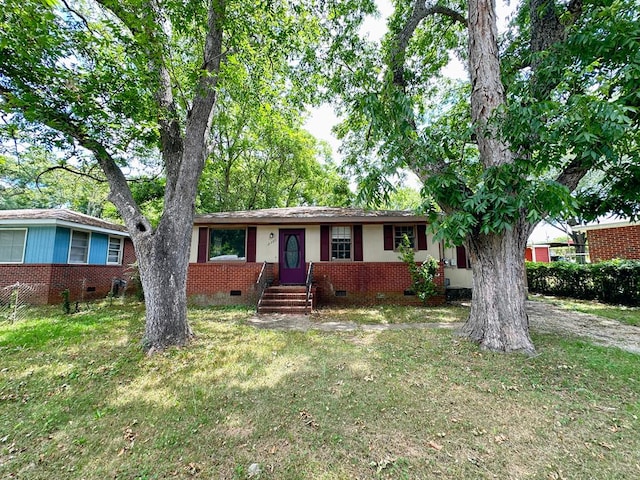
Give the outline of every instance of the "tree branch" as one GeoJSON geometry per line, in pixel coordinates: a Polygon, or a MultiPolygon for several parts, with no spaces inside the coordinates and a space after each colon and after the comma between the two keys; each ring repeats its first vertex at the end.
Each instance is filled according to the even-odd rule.
{"type": "Polygon", "coordinates": [[[89,31],[93,32],[92,28],[90,27],[89,23],[84,15],[83,15],[78,11],[71,7],[66,0],[62,0],[62,2],[66,8],[80,19],[85,26],[89,31]]]}
{"type": "Polygon", "coordinates": [[[77,170],[64,165],[57,165],[48,168],[39,173],[38,174],[35,179],[36,186],[39,189],[40,178],[44,175],[50,172],[57,170],[61,170],[69,172],[76,175],[86,177],[91,179],[99,183],[104,183],[108,181],[103,178],[99,178],[89,173],[80,171],[77,170]]]}
{"type": "Polygon", "coordinates": [[[573,159],[556,178],[557,182],[567,187],[571,191],[576,189],[580,181],[589,171],[589,167],[583,166],[577,159],[573,159]]]}
{"type": "MultiPolygon", "coordinates": [[[[436,15],[448,16],[455,23],[459,23],[468,27],[467,19],[460,13],[450,8],[438,5],[427,5],[424,0],[415,0],[412,13],[401,30],[396,34],[390,54],[389,66],[393,76],[393,84],[404,92],[406,88],[405,70],[406,52],[409,43],[419,25],[425,18],[436,15]]],[[[418,147],[414,144],[407,148],[405,156],[407,165],[420,179],[423,183],[433,175],[441,173],[446,170],[447,165],[442,158],[427,166],[417,159],[413,151],[418,147]]],[[[414,132],[419,132],[414,117],[404,119],[414,132]]],[[[447,205],[440,205],[445,210],[449,209],[447,205]]],[[[461,188],[466,188],[461,184],[461,188]]]]}
{"type": "Polygon", "coordinates": [[[144,232],[152,233],[151,225],[141,212],[132,195],[124,175],[111,155],[103,144],[93,138],[84,130],[83,125],[79,124],[66,113],[51,107],[40,97],[39,92],[25,85],[21,87],[28,91],[30,100],[28,104],[14,95],[10,89],[0,85],[0,96],[13,108],[20,111],[37,106],[38,121],[49,128],[60,132],[74,139],[83,147],[94,154],[109,183],[110,189],[109,199],[117,206],[119,211],[129,228],[135,227],[138,233],[144,232]]]}
{"type": "Polygon", "coordinates": [[[397,34],[394,42],[395,46],[391,53],[391,60],[390,62],[393,73],[394,84],[398,85],[404,89],[406,86],[406,82],[404,78],[404,69],[406,49],[410,40],[421,21],[426,18],[437,14],[449,17],[454,21],[467,26],[467,20],[462,14],[450,8],[437,5],[431,6],[427,6],[423,0],[416,0],[414,4],[414,10],[401,31],[397,34]]]}

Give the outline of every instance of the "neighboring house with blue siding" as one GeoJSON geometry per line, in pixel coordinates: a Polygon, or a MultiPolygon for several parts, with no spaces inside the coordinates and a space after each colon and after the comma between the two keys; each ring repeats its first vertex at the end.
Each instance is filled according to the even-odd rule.
{"type": "Polygon", "coordinates": [[[26,209],[0,211],[0,303],[16,283],[22,285],[33,303],[57,303],[61,301],[61,292],[68,289],[74,301],[103,297],[109,293],[115,280],[126,280],[125,271],[135,260],[132,244],[124,226],[65,209],[26,209]]]}

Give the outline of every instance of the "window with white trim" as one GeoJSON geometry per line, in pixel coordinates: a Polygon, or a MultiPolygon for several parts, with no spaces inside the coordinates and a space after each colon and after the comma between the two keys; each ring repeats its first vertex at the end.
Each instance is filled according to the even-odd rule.
{"type": "Polygon", "coordinates": [[[0,263],[22,263],[24,260],[24,255],[27,229],[0,229],[0,263]]]}
{"type": "Polygon", "coordinates": [[[88,263],[88,258],[90,239],[90,233],[82,231],[72,230],[69,254],[69,263],[73,263],[84,264],[88,263]]]}
{"type": "Polygon", "coordinates": [[[351,260],[351,227],[347,226],[333,226],[331,232],[331,260],[351,260]]]}
{"type": "Polygon", "coordinates": [[[123,238],[119,237],[109,237],[108,249],[107,264],[121,264],[122,260],[123,238]]]}
{"type": "Polygon", "coordinates": [[[406,235],[409,241],[411,248],[415,248],[415,229],[413,225],[408,226],[404,226],[394,226],[394,249],[398,249],[403,242],[404,237],[406,235]]]}

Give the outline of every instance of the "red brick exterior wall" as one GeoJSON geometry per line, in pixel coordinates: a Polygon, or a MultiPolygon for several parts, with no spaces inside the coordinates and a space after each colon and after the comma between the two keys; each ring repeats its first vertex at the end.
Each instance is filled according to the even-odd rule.
{"type": "MultiPolygon", "coordinates": [[[[403,293],[411,288],[411,280],[406,265],[400,262],[377,262],[373,263],[353,262],[314,262],[314,281],[317,305],[363,305],[396,303],[407,304],[422,304],[415,295],[407,295],[403,293]],[[345,292],[346,296],[336,296],[336,292],[345,292]]],[[[187,287],[187,293],[191,302],[199,305],[224,304],[252,304],[256,302],[255,283],[262,267],[262,263],[191,263],[189,267],[187,287]],[[231,290],[241,291],[241,296],[231,296],[231,290]]],[[[435,281],[444,292],[444,268],[441,262],[439,269],[440,274],[435,281]]],[[[444,293],[431,300],[430,304],[439,304],[444,302],[444,293]]],[[[274,263],[274,272],[277,280],[278,265],[274,263]]]]}
{"type": "Polygon", "coordinates": [[[262,263],[189,263],[187,282],[187,294],[191,302],[200,305],[214,305],[252,304],[258,301],[255,297],[255,285],[262,267],[262,263]],[[239,291],[241,295],[231,295],[232,291],[239,291]]]}
{"type": "Polygon", "coordinates": [[[135,262],[135,255],[131,239],[125,239],[123,254],[123,260],[121,265],[80,265],[58,264],[0,264],[0,289],[16,283],[25,284],[25,291],[28,296],[28,303],[37,304],[54,304],[62,302],[61,292],[66,289],[70,289],[70,298],[71,302],[104,298],[111,290],[112,282],[114,278],[130,281],[127,270],[130,264],[135,262]]]}
{"type": "Polygon", "coordinates": [[[44,304],[48,303],[50,282],[52,265],[48,264],[35,264],[31,265],[17,264],[0,264],[0,299],[6,299],[10,289],[4,288],[17,283],[26,285],[20,289],[21,293],[26,294],[28,303],[35,304],[44,304]]]}
{"type": "Polygon", "coordinates": [[[592,263],[619,258],[621,259],[640,260],[640,225],[628,225],[630,226],[608,228],[589,230],[587,234],[590,258],[592,263]]]}
{"type": "MultiPolygon", "coordinates": [[[[318,305],[354,305],[393,304],[410,304],[420,305],[421,301],[414,295],[405,295],[405,291],[409,291],[412,284],[407,266],[400,262],[322,262],[314,264],[314,282],[317,286],[318,305]],[[346,296],[336,296],[336,292],[346,293],[346,296]]],[[[436,279],[436,283],[440,287],[442,294],[432,298],[429,304],[440,304],[444,302],[444,266],[440,262],[439,269],[439,275],[436,279]]]]}

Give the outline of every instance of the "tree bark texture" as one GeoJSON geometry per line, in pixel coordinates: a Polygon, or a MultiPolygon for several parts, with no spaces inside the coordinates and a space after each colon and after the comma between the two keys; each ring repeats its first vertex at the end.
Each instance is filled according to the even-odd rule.
{"type": "Polygon", "coordinates": [[[490,120],[497,108],[505,103],[505,93],[501,78],[500,63],[497,39],[495,4],[494,0],[470,0],[469,5],[469,16],[468,20],[469,34],[469,68],[471,84],[471,114],[475,129],[481,161],[485,167],[503,165],[512,162],[512,154],[507,145],[498,138],[490,124],[490,120]]]}
{"type": "Polygon", "coordinates": [[[139,238],[136,246],[142,284],[145,296],[146,314],[145,334],[143,340],[143,346],[149,352],[162,350],[170,346],[185,346],[193,335],[187,320],[187,306],[186,285],[191,232],[190,215],[184,214],[184,220],[165,222],[148,238],[139,238]]]}
{"type": "Polygon", "coordinates": [[[477,343],[484,349],[506,353],[515,352],[533,354],[535,350],[528,331],[528,318],[526,312],[526,297],[524,251],[531,228],[529,224],[522,223],[500,234],[478,235],[469,238],[466,245],[471,259],[473,276],[473,296],[469,318],[461,330],[462,335],[477,343]]]}
{"type": "MultiPolygon", "coordinates": [[[[473,280],[473,295],[470,315],[461,333],[485,349],[502,352],[520,352],[532,354],[535,350],[528,333],[528,319],[525,309],[526,297],[524,255],[527,239],[532,227],[523,220],[518,220],[512,229],[490,234],[470,233],[466,242],[472,264],[473,280]]],[[[494,0],[470,0],[469,5],[469,67],[472,90],[471,97],[471,109],[481,161],[485,168],[513,163],[513,155],[508,144],[499,138],[491,125],[492,118],[505,102],[505,91],[502,83],[497,38],[495,4],[494,0]]]]}

